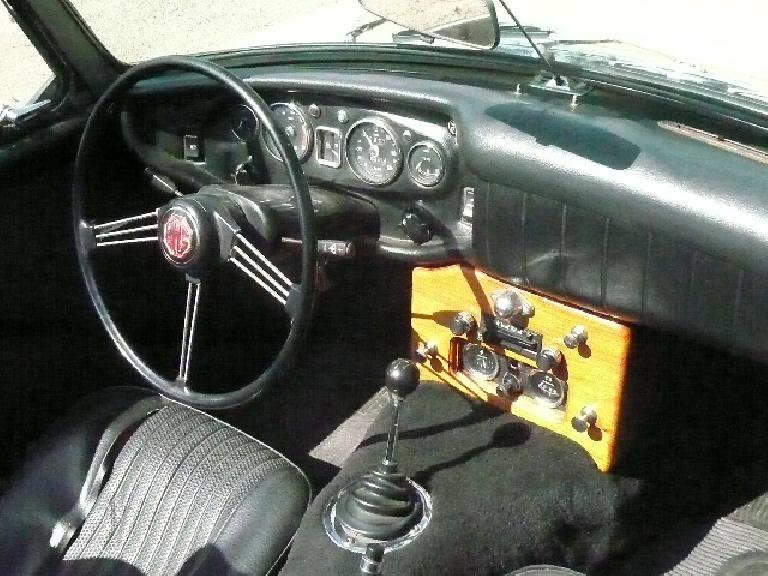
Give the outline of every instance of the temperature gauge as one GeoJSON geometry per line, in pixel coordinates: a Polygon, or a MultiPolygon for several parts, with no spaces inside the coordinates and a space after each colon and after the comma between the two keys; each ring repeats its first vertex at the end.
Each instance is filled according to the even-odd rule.
{"type": "Polygon", "coordinates": [[[341,167],[341,133],[339,129],[324,127],[318,127],[315,131],[315,143],[316,157],[319,164],[335,168],[341,167]]]}
{"type": "Polygon", "coordinates": [[[408,166],[411,177],[416,183],[422,186],[427,187],[435,186],[442,180],[445,170],[442,154],[437,146],[431,142],[426,141],[415,144],[411,149],[408,156],[408,166]]]}

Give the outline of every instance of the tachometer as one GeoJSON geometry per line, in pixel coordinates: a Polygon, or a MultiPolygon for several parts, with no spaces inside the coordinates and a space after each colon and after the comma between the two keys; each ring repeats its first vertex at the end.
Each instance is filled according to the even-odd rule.
{"type": "Polygon", "coordinates": [[[365,182],[376,185],[381,185],[389,183],[395,180],[399,174],[402,167],[402,155],[400,147],[391,129],[379,119],[364,119],[353,125],[347,137],[346,150],[347,159],[350,167],[357,176],[365,182]]]}
{"type": "MultiPolygon", "coordinates": [[[[312,142],[312,132],[311,127],[298,107],[292,104],[284,103],[277,103],[270,106],[279,128],[283,130],[288,137],[292,144],[299,161],[304,161],[307,157],[310,151],[312,142]]],[[[274,142],[270,136],[265,133],[265,143],[268,150],[272,156],[281,161],[281,159],[274,142]]]]}

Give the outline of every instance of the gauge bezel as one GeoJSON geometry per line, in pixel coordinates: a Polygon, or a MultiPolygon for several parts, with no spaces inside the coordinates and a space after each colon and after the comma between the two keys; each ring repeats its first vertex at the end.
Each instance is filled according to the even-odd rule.
{"type": "Polygon", "coordinates": [[[462,352],[462,368],[471,376],[483,381],[494,381],[498,376],[502,369],[502,357],[492,349],[476,343],[468,343],[464,345],[462,352]],[[495,359],[495,367],[492,374],[482,372],[477,370],[470,366],[468,366],[463,362],[468,347],[475,347],[480,349],[489,351],[495,359]]]}
{"type": "Polygon", "coordinates": [[[561,407],[565,404],[568,394],[568,387],[567,382],[555,376],[549,372],[541,370],[535,370],[530,373],[527,379],[528,381],[528,389],[535,402],[544,407],[554,409],[561,407]],[[536,388],[531,380],[538,375],[545,377],[548,375],[558,381],[562,388],[562,395],[554,400],[549,400],[535,391],[536,388]]]}
{"type": "Polygon", "coordinates": [[[424,188],[433,188],[441,183],[446,173],[445,155],[443,153],[438,144],[430,140],[422,140],[413,144],[409,150],[406,160],[409,175],[415,184],[424,188]],[[441,167],[438,179],[434,182],[429,184],[420,181],[415,175],[410,165],[411,157],[415,150],[422,146],[432,149],[439,156],[441,167]]]}
{"type": "MultiPolygon", "coordinates": [[[[235,111],[244,110],[251,114],[255,122],[255,127],[253,135],[255,137],[259,135],[261,131],[261,122],[259,118],[255,112],[248,106],[244,104],[239,104],[232,109],[232,117],[235,111]]],[[[237,133],[236,128],[230,125],[230,130],[237,139],[242,142],[246,142],[249,140],[247,138],[243,138],[237,133]]]]}
{"type": "MultiPolygon", "coordinates": [[[[316,126],[314,130],[314,138],[315,160],[321,165],[337,169],[342,166],[342,159],[345,155],[344,151],[340,149],[339,151],[339,158],[338,162],[334,162],[321,158],[320,155],[321,150],[318,145],[318,132],[323,131],[333,133],[337,135],[339,139],[339,144],[341,149],[342,143],[342,130],[340,129],[328,126],[316,126]]],[[[343,146],[346,147],[346,141],[343,146]]]]}
{"type": "Polygon", "coordinates": [[[358,179],[365,183],[375,186],[385,186],[397,180],[402,172],[404,162],[403,153],[395,131],[389,123],[377,117],[364,117],[351,124],[345,137],[344,148],[344,153],[346,164],[358,179]],[[391,177],[384,181],[379,182],[370,180],[362,175],[355,169],[354,164],[350,160],[348,151],[349,147],[349,139],[358,126],[366,123],[370,123],[378,126],[388,132],[392,139],[397,152],[397,166],[391,177]]]}
{"type": "MultiPolygon", "coordinates": [[[[301,156],[297,155],[298,161],[304,163],[311,154],[314,144],[314,130],[312,124],[307,120],[305,115],[299,107],[295,103],[289,102],[277,102],[270,105],[270,110],[274,111],[275,107],[284,106],[291,108],[299,115],[308,135],[308,142],[306,152],[301,156]]],[[[269,143],[269,140],[265,135],[264,140],[264,145],[270,155],[278,161],[282,163],[283,161],[281,157],[273,151],[269,143]]],[[[296,151],[295,145],[293,150],[296,151]]]]}

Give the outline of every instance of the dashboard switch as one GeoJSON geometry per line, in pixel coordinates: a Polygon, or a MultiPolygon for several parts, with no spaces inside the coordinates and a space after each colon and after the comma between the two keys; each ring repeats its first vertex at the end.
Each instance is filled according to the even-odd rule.
{"type": "Polygon", "coordinates": [[[431,218],[422,211],[414,209],[408,209],[403,214],[401,224],[404,234],[413,242],[418,245],[424,244],[433,238],[433,232],[431,218]]]}
{"type": "Polygon", "coordinates": [[[200,139],[198,135],[191,134],[183,135],[183,156],[185,160],[192,160],[196,161],[202,159],[202,152],[200,146],[200,139]]]}

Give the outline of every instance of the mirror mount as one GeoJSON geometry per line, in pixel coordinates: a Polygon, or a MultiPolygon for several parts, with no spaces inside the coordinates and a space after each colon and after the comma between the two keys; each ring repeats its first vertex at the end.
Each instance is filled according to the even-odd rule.
{"type": "MultiPolygon", "coordinates": [[[[499,26],[492,0],[466,0],[442,1],[420,5],[419,10],[415,11],[410,3],[391,2],[393,0],[358,0],[364,9],[384,20],[392,22],[420,34],[425,42],[432,43],[437,39],[445,40],[475,48],[491,49],[496,47],[500,40],[499,26]]],[[[355,38],[370,28],[366,28],[353,36],[355,38]]]]}

